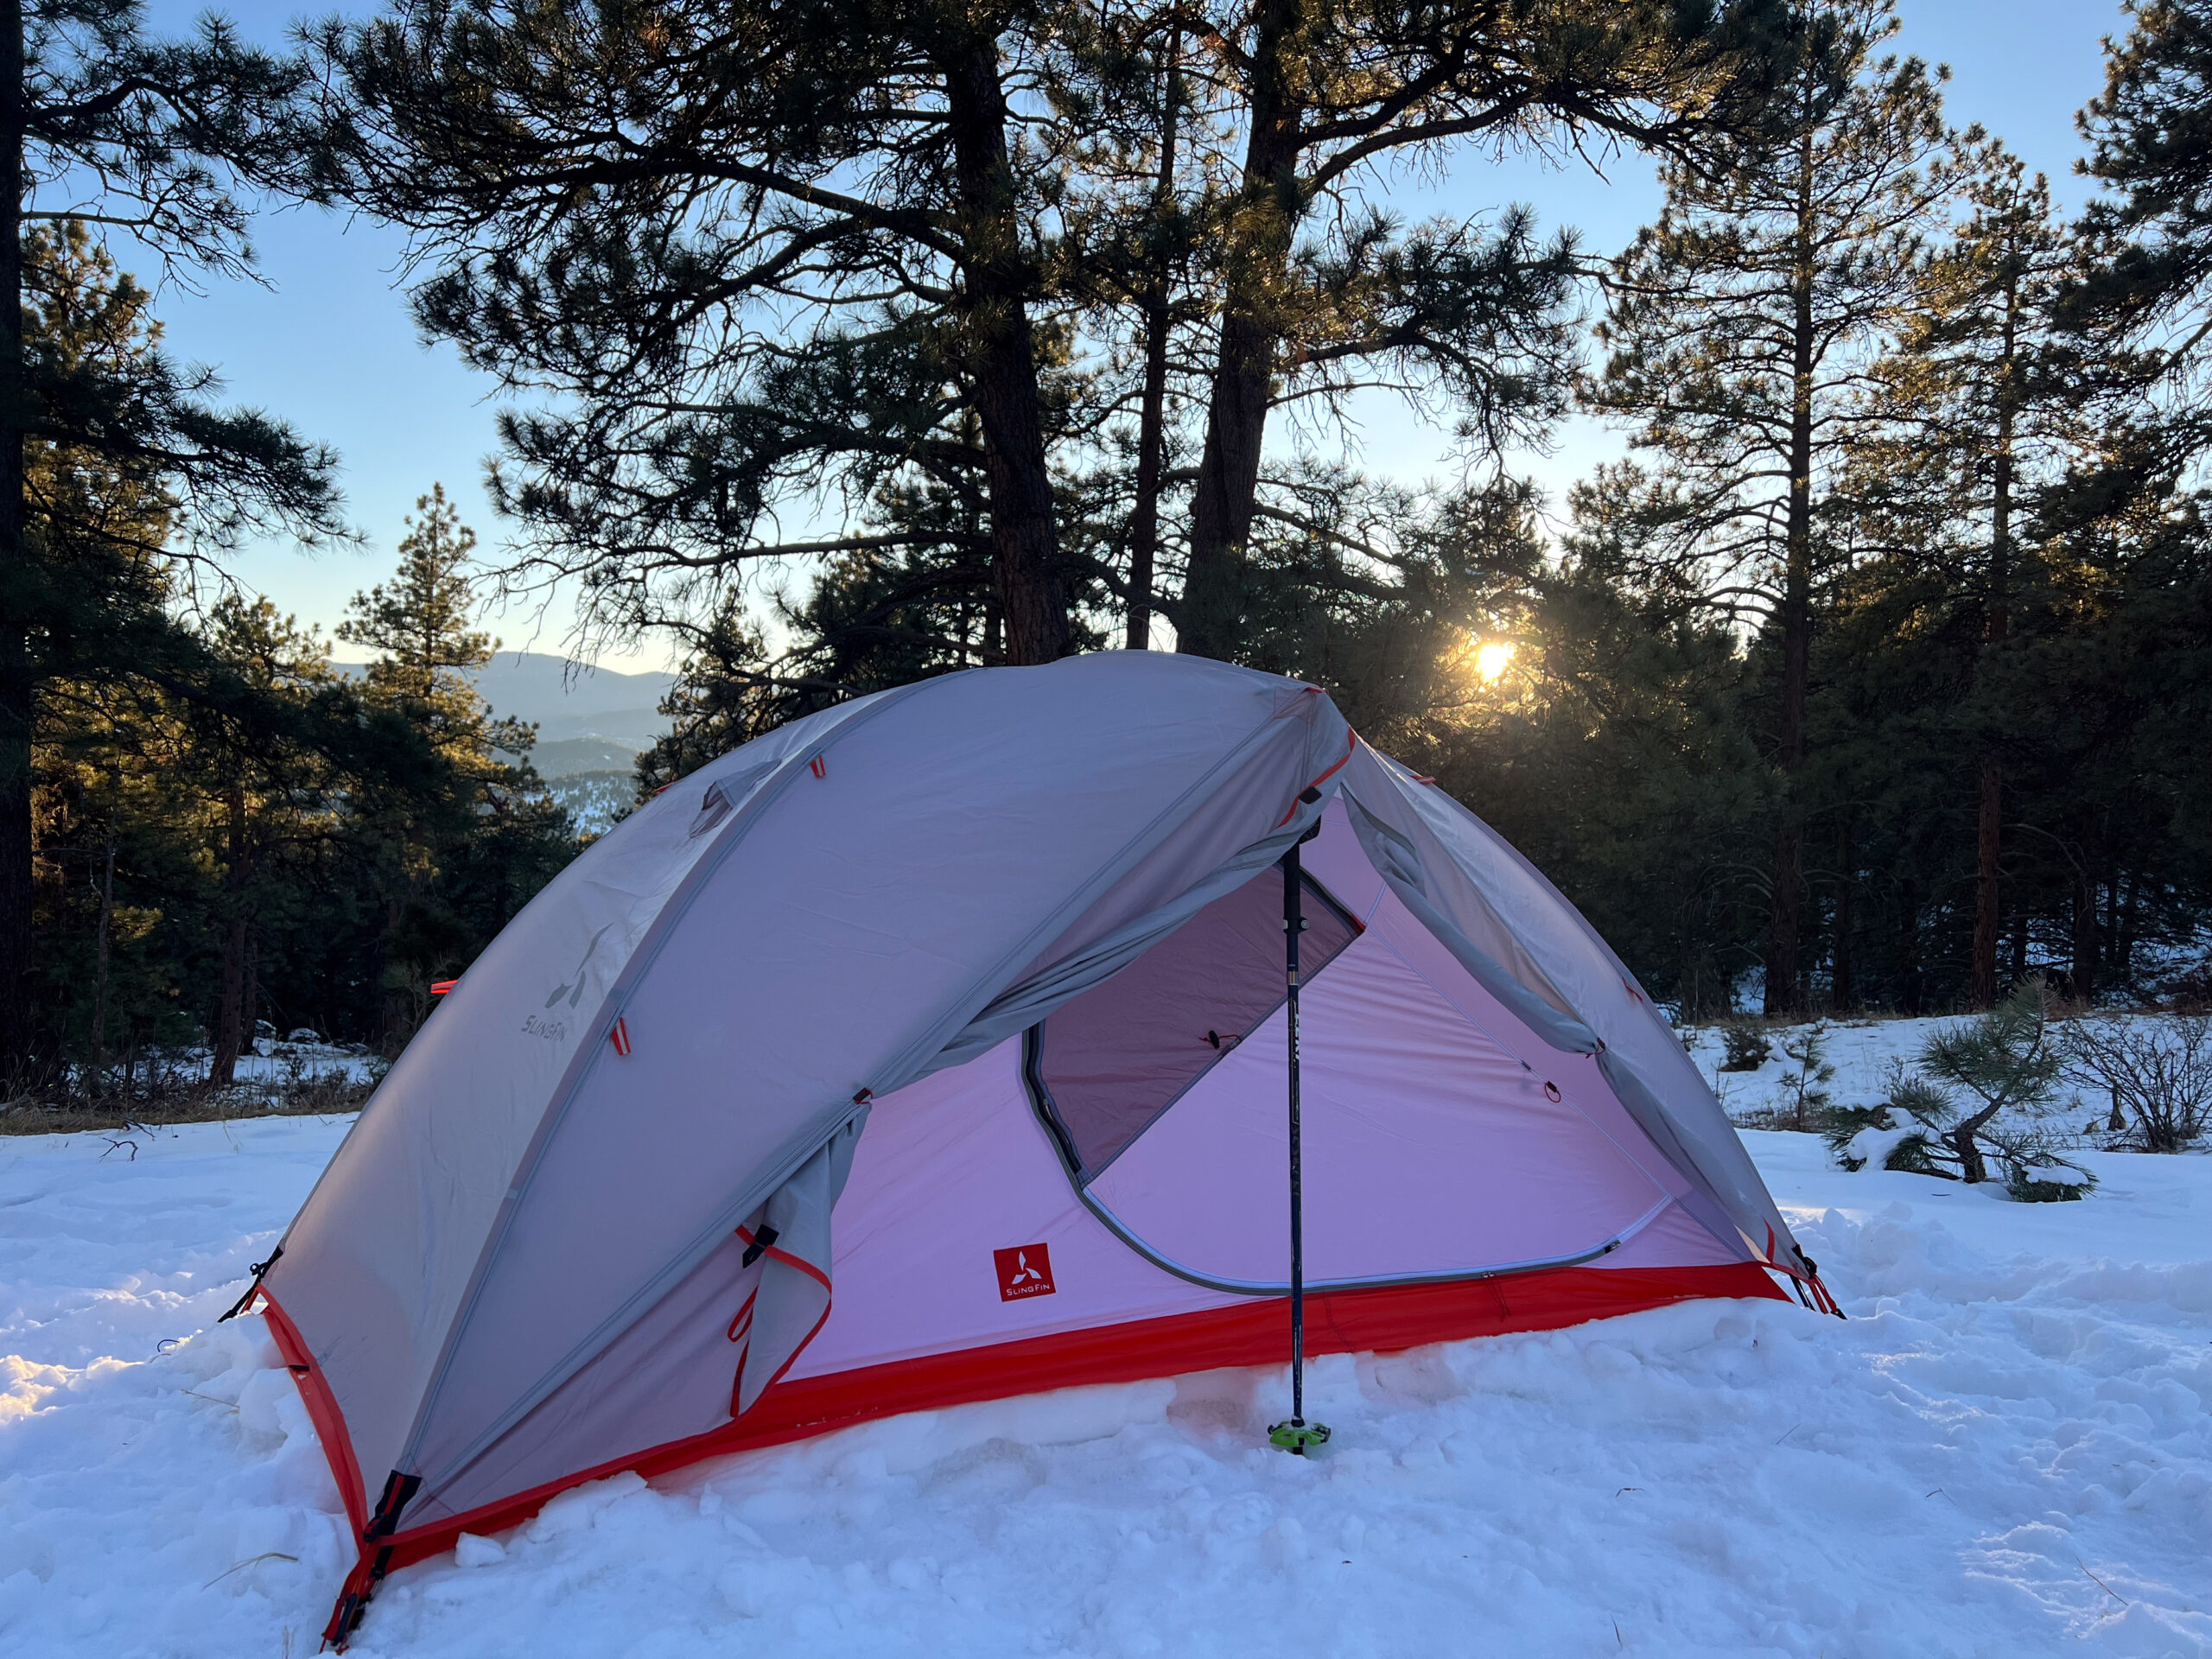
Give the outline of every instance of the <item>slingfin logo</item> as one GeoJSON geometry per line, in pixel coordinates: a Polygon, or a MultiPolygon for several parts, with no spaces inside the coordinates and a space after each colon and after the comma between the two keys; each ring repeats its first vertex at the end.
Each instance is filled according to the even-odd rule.
{"type": "Polygon", "coordinates": [[[1040,1243],[1021,1247],[994,1250],[994,1257],[1002,1302],[1056,1293],[1047,1246],[1040,1243]]]}

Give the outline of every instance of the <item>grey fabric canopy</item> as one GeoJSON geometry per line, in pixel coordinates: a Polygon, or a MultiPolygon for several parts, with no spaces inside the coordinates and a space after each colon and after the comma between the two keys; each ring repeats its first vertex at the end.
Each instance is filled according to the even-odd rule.
{"type": "Polygon", "coordinates": [[[747,745],[672,786],[575,859],[482,954],[395,1065],[283,1240],[263,1283],[324,1402],[335,1465],[374,1541],[440,1525],[750,1408],[827,1316],[830,1217],[872,1106],[935,1072],[972,1064],[1138,959],[1262,872],[1342,803],[1359,848],[1393,893],[1489,995],[1559,1053],[1592,1057],[1725,1259],[1811,1272],[1709,1089],[1626,969],[1552,886],[1464,808],[1357,740],[1325,693],[1299,683],[1189,657],[1115,652],[1033,668],[956,673],[838,706],[747,745]],[[661,1363],[703,1320],[747,1343],[735,1388],[661,1363]],[[715,1297],[750,1286],[737,1319],[715,1297]]]}

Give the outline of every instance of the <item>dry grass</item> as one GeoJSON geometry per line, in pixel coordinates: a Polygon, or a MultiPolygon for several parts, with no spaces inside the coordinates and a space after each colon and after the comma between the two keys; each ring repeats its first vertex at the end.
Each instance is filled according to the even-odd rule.
{"type": "Polygon", "coordinates": [[[26,1095],[0,1103],[0,1135],[121,1131],[133,1127],[228,1122],[265,1116],[341,1115],[359,1110],[374,1088],[374,1081],[353,1079],[336,1071],[244,1084],[213,1091],[203,1085],[158,1086],[103,1098],[88,1098],[80,1094],[59,1100],[26,1095]]]}

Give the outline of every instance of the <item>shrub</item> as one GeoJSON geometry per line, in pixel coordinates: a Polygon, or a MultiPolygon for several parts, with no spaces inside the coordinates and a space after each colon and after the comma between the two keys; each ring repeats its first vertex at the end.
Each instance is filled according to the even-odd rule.
{"type": "Polygon", "coordinates": [[[2031,1203],[2080,1200],[2098,1184],[2094,1174],[2068,1163],[2038,1166],[2009,1165],[2006,1185],[2007,1194],[2017,1201],[2031,1203]]]}
{"type": "Polygon", "coordinates": [[[1841,1166],[1847,1170],[1858,1171],[1878,1156],[1885,1169],[1956,1179],[1942,1161],[1945,1147],[1940,1133],[1954,1115],[1952,1103],[1942,1090],[1908,1071],[1901,1062],[1891,1061],[1885,1101],[1872,1108],[1843,1107],[1829,1111],[1826,1135],[1841,1166]]]}
{"type": "Polygon", "coordinates": [[[2068,1080],[2107,1095],[2112,1104],[2111,1128],[2132,1135],[2139,1149],[2152,1153],[2178,1153],[2202,1136],[2212,1124],[2212,1019],[2202,1016],[2158,1020],[2088,1019],[2075,1021],[2065,1035],[2061,1053],[2068,1080]]]}
{"type": "Polygon", "coordinates": [[[1717,1070],[1726,1072],[1754,1071],[1770,1057],[1770,1045],[1764,1027],[1752,1024],[1732,1024],[1720,1028],[1725,1052],[1723,1059],[1717,1070]]]}

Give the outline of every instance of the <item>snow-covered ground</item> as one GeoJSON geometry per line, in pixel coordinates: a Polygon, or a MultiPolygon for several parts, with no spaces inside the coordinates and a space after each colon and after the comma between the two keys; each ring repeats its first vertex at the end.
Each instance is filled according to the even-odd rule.
{"type": "MultiPolygon", "coordinates": [[[[682,1659],[709,1656],[1406,1655],[2200,1656],[2212,1654],[2212,1158],[2084,1154],[2103,1184],[2085,1203],[2031,1205],[1913,1174],[1835,1170],[1815,1136],[1751,1133],[1746,1142],[1852,1319],[1839,1323],[1781,1303],[1698,1303],[1559,1332],[1315,1365],[1308,1400],[1338,1439],[1311,1463],[1261,1448],[1262,1427],[1287,1408],[1281,1371],[1229,1372],[923,1414],[701,1466],[651,1487],[626,1476],[567,1495],[517,1532],[394,1575],[353,1647],[357,1655],[682,1659]]],[[[342,1135],[346,1121],[283,1117],[138,1133],[0,1140],[0,1653],[29,1656],[288,1656],[310,1653],[351,1552],[321,1452],[257,1318],[214,1325],[342,1135]]],[[[1842,1098],[1863,1070],[1837,1034],[1842,1098]]]]}
{"type": "MultiPolygon", "coordinates": [[[[385,1063],[361,1045],[334,1043],[302,1029],[297,1039],[271,1036],[265,1025],[252,1047],[234,1060],[232,1088],[222,1097],[235,1109],[296,1094],[305,1085],[356,1085],[375,1082],[385,1069],[385,1063]]],[[[149,1054],[132,1058],[133,1088],[143,1091],[151,1081],[168,1090],[193,1087],[207,1081],[213,1054],[205,1046],[156,1049],[149,1054]]]]}
{"type": "MultiPolygon", "coordinates": [[[[1836,1073],[1825,1087],[1837,1106],[1866,1107],[1887,1099],[1886,1084],[1896,1065],[1914,1070],[1930,1037],[1962,1023],[1956,1015],[1910,1019],[1856,1018],[1768,1027],[1769,1056],[1751,1071],[1722,1071],[1726,1043],[1719,1027],[1684,1028],[1680,1034],[1723,1105],[1733,1116],[1789,1109],[1795,1097],[1783,1079],[1804,1068],[1790,1050],[1801,1052],[1808,1031],[1817,1029],[1822,1039],[1823,1059],[1836,1073]]],[[[2061,1138],[2094,1146],[2077,1134],[2089,1119],[2103,1120],[2109,1109],[2109,1099],[2087,1094],[2073,1081],[2061,1081],[2050,1103],[2053,1127],[2061,1138]]],[[[2138,1013],[2111,1013],[2094,1016],[2100,1020],[2144,1026],[2171,1020],[2171,1016],[2138,1013]]],[[[2063,1048],[2065,1021],[2050,1027],[2054,1046],[2063,1048]]]]}

